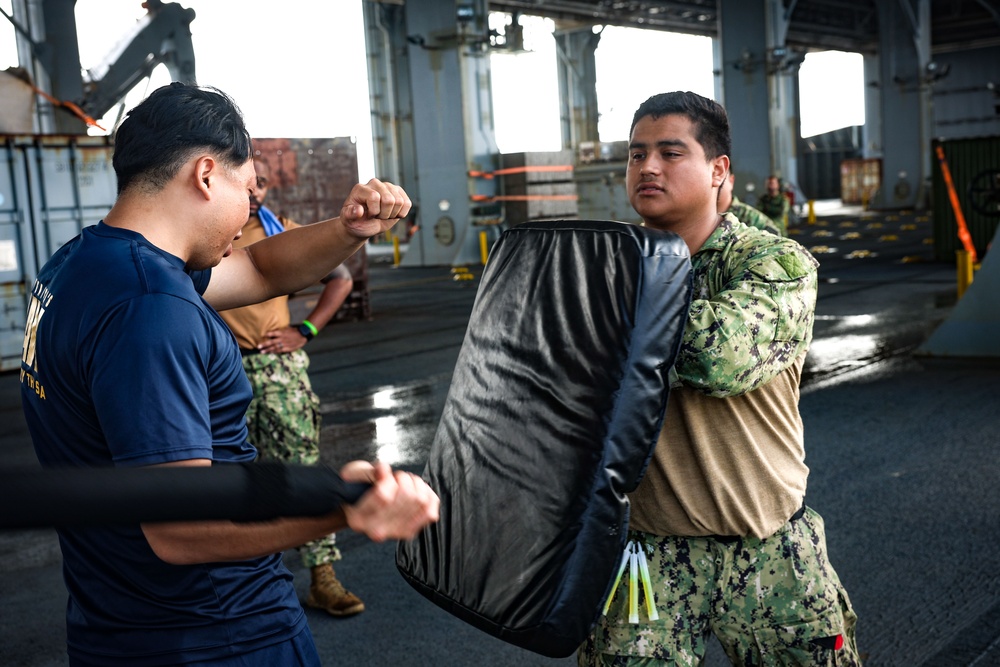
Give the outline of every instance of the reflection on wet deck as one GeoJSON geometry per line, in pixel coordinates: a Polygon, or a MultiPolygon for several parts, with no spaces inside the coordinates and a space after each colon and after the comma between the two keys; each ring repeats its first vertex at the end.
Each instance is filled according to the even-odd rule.
{"type": "Polygon", "coordinates": [[[394,466],[409,468],[423,466],[435,433],[450,382],[450,375],[442,375],[430,380],[399,386],[378,388],[362,396],[353,396],[324,402],[321,407],[324,423],[321,435],[322,460],[335,467],[353,459],[380,460],[394,466]]]}

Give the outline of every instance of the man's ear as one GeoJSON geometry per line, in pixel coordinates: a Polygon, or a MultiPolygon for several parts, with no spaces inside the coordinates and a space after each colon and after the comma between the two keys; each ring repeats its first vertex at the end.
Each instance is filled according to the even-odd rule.
{"type": "Polygon", "coordinates": [[[213,183],[213,181],[217,176],[221,165],[210,155],[203,155],[194,160],[194,169],[192,177],[194,186],[205,199],[211,199],[213,183]]]}
{"type": "Polygon", "coordinates": [[[730,160],[728,155],[720,155],[712,160],[712,183],[713,187],[720,187],[724,181],[728,177],[730,166],[730,160]]]}

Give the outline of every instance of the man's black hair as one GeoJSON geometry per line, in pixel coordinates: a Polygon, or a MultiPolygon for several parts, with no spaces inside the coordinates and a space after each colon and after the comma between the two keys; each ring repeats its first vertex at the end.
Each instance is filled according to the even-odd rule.
{"type": "Polygon", "coordinates": [[[174,176],[195,151],[207,150],[227,167],[236,169],[251,158],[252,144],[239,108],[225,93],[213,88],[206,88],[175,82],[155,90],[148,98],[132,109],[115,134],[113,166],[116,173],[118,195],[134,185],[155,192],[163,188],[174,176]]]}
{"type": "Polygon", "coordinates": [[[655,120],[667,115],[677,114],[686,116],[695,126],[695,138],[703,148],[708,160],[721,156],[731,154],[731,137],[727,113],[723,107],[714,101],[691,92],[682,92],[678,91],[654,95],[641,104],[635,112],[629,134],[630,138],[638,121],[649,115],[655,120]]]}

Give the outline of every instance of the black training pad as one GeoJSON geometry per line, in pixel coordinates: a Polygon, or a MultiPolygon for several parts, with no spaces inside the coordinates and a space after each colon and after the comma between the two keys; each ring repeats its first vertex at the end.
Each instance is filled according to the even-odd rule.
{"type": "Polygon", "coordinates": [[[623,223],[594,221],[525,222],[505,232],[490,253],[424,476],[441,497],[441,519],[412,541],[398,545],[397,566],[409,584],[450,613],[503,640],[550,657],[565,657],[575,650],[597,620],[623,552],[628,516],[626,493],[636,488],[658,439],[668,392],[667,374],[676,354],[690,302],[690,265],[687,247],[678,236],[623,223]]]}
{"type": "Polygon", "coordinates": [[[345,482],[336,472],[327,467],[262,462],[258,463],[222,464],[205,467],[90,468],[39,470],[0,470],[0,529],[43,527],[61,527],[165,521],[227,519],[239,521],[260,521],[286,516],[308,516],[324,514],[356,501],[370,485],[345,482]]]}

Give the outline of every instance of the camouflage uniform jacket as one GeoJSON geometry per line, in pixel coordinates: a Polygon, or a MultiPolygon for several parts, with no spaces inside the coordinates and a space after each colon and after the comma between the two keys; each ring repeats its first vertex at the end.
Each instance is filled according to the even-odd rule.
{"type": "Polygon", "coordinates": [[[805,466],[803,428],[798,409],[800,371],[811,339],[817,288],[817,261],[798,243],[742,224],[729,213],[692,259],[694,294],[678,357],[672,372],[671,392],[661,434],[645,477],[630,498],[632,505],[632,528],[660,535],[770,535],[802,505],[809,468],[805,466]]]}
{"type": "Polygon", "coordinates": [[[755,232],[742,233],[734,216],[726,214],[719,226],[692,258],[694,295],[675,370],[682,382],[712,396],[721,397],[748,392],[771,380],[806,351],[811,340],[817,289],[817,261],[797,242],[755,232]]]}
{"type": "Polygon", "coordinates": [[[737,219],[745,224],[771,233],[780,236],[788,236],[777,223],[769,218],[765,214],[740,200],[734,195],[730,206],[728,212],[733,214],[737,219]]]}
{"type": "Polygon", "coordinates": [[[790,200],[781,192],[775,195],[771,195],[765,192],[760,196],[757,207],[761,211],[780,226],[787,228],[787,221],[790,208],[790,200]]]}

